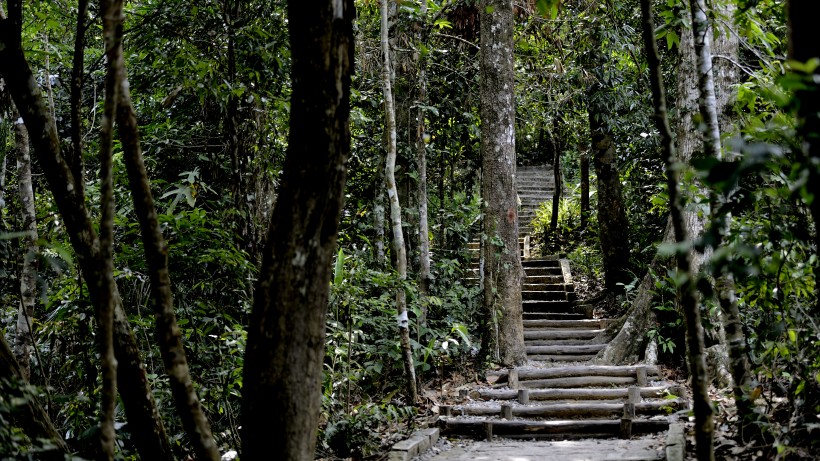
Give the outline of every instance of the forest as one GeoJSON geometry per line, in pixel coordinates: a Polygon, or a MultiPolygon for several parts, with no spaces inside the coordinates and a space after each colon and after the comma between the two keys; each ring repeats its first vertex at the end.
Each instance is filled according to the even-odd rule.
{"type": "Polygon", "coordinates": [[[815,459],[820,427],[820,117],[820,44],[815,35],[816,8],[810,0],[281,0],[263,2],[232,0],[5,0],[0,12],[0,460],[120,460],[385,459],[389,447],[443,413],[450,396],[503,375],[533,362],[525,342],[527,270],[522,258],[563,261],[575,281],[570,305],[591,320],[602,319],[589,365],[648,366],[684,387],[692,408],[681,411],[690,435],[689,459],[815,459]],[[522,180],[525,170],[542,168],[554,190],[529,215],[522,180]]]}

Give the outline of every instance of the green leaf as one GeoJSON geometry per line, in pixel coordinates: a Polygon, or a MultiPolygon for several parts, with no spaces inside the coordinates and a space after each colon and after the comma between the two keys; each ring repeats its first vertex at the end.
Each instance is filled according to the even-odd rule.
{"type": "Polygon", "coordinates": [[[485,9],[485,13],[488,14],[492,14],[494,11],[494,7],[490,6],[487,6],[485,9]]]}

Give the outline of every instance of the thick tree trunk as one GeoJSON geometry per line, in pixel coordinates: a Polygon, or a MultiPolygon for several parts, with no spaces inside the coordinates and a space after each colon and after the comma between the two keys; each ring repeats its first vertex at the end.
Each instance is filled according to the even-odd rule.
{"type": "Polygon", "coordinates": [[[36,295],[38,239],[36,215],[34,204],[34,194],[32,184],[32,174],[28,132],[16,110],[12,117],[14,124],[15,142],[18,176],[18,188],[21,205],[21,211],[22,231],[26,233],[23,239],[25,249],[20,277],[20,301],[14,345],[14,354],[19,364],[22,376],[26,381],[30,380],[30,353],[29,349],[33,344],[33,333],[31,329],[36,301],[36,295]]]}
{"type": "MultiPolygon", "coordinates": [[[[803,80],[806,87],[795,94],[799,102],[798,117],[798,133],[802,140],[804,166],[808,171],[807,190],[815,198],[810,205],[810,209],[814,223],[814,246],[817,257],[813,268],[815,279],[815,302],[812,314],[814,319],[820,318],[820,198],[820,170],[817,166],[820,161],[820,99],[820,68],[815,68],[812,74],[803,80]]],[[[788,25],[789,58],[799,62],[820,58],[820,42],[816,37],[816,3],[806,0],[787,0],[786,6],[788,25]]],[[[814,404],[820,397],[820,386],[801,360],[801,366],[795,372],[798,377],[792,383],[807,383],[800,399],[796,398],[789,429],[803,431],[807,420],[814,420],[814,404]]]]}
{"type": "Polygon", "coordinates": [[[355,14],[353,0],[314,2],[291,0],[287,6],[292,59],[292,86],[289,146],[277,201],[273,211],[249,328],[244,368],[242,414],[243,459],[269,459],[274,448],[276,459],[313,461],[320,413],[325,324],[332,259],[334,255],[346,174],[345,163],[350,152],[349,103],[354,41],[352,24],[355,14]]]}
{"type": "MultiPolygon", "coordinates": [[[[698,459],[702,461],[714,461],[714,445],[713,410],[708,392],[708,379],[705,365],[703,332],[696,288],[690,267],[689,250],[676,255],[677,270],[683,280],[679,290],[680,302],[685,316],[688,354],[692,384],[696,435],[696,450],[698,459]]],[[[650,72],[650,79],[655,110],[655,124],[661,135],[662,152],[666,166],[671,219],[676,240],[679,244],[688,241],[682,215],[678,185],[679,179],[677,171],[673,166],[676,160],[675,148],[666,108],[666,98],[655,35],[654,19],[650,0],[641,0],[642,29],[650,72]]]]}
{"type": "Polygon", "coordinates": [[[630,255],[629,238],[629,224],[626,216],[621,182],[617,167],[616,149],[609,129],[600,119],[603,109],[600,98],[593,95],[601,90],[596,83],[589,107],[589,121],[592,140],[592,156],[597,179],[597,209],[600,245],[602,250],[606,289],[612,291],[620,291],[618,283],[627,284],[630,280],[630,275],[627,270],[630,255]]]}
{"type": "MultiPolygon", "coordinates": [[[[382,82],[385,105],[385,125],[387,144],[387,154],[385,164],[385,182],[390,208],[390,220],[393,238],[393,246],[395,254],[396,269],[402,282],[407,279],[407,255],[402,228],[401,210],[394,172],[397,154],[396,133],[396,121],[391,79],[392,64],[390,50],[388,22],[388,2],[383,2],[381,6],[381,46],[384,59],[382,77],[382,82]]],[[[407,383],[408,398],[414,405],[418,400],[415,371],[410,343],[409,330],[409,323],[405,291],[402,283],[399,287],[396,294],[396,307],[400,340],[407,383]]]]}
{"type": "Polygon", "coordinates": [[[116,116],[135,211],[139,221],[151,285],[151,295],[156,321],[156,336],[170,383],[172,394],[183,424],[184,429],[190,440],[198,460],[218,460],[220,456],[208,422],[193,386],[180,331],[175,316],[168,263],[168,249],[161,231],[140,146],[138,126],[129,91],[121,54],[115,62],[121,75],[116,116]]]}
{"type": "Polygon", "coordinates": [[[496,359],[506,366],[516,366],[525,363],[526,355],[523,338],[521,289],[523,274],[518,238],[518,219],[515,174],[516,169],[513,46],[513,13],[511,0],[483,0],[481,4],[481,56],[480,61],[481,83],[481,121],[482,195],[484,202],[484,238],[481,242],[484,256],[484,310],[485,322],[482,334],[482,354],[486,357],[494,342],[498,350],[496,359]]]}
{"type": "MultiPolygon", "coordinates": [[[[24,55],[20,39],[22,20],[22,4],[15,3],[7,21],[0,28],[0,71],[29,131],[31,143],[42,167],[68,233],[89,288],[92,302],[96,307],[99,303],[97,281],[103,277],[103,269],[99,263],[99,241],[89,218],[83,197],[79,192],[69,166],[61,152],[55,126],[40,89],[24,55]]],[[[115,308],[114,315],[115,351],[118,362],[118,376],[119,388],[138,451],[144,459],[161,460],[172,460],[173,456],[149,386],[136,342],[121,303],[120,295],[115,290],[114,297],[115,308]]]]}

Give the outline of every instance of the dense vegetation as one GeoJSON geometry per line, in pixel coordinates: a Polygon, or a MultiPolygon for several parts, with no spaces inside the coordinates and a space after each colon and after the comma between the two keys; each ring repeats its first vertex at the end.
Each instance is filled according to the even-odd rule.
{"type": "MultiPolygon", "coordinates": [[[[719,115],[723,158],[712,158],[699,143],[676,164],[692,237],[682,244],[668,238],[669,193],[641,28],[641,14],[634,1],[537,1],[514,6],[515,148],[519,164],[558,164],[563,186],[561,199],[543,206],[534,223],[538,252],[568,257],[589,298],[603,293],[617,315],[646,315],[651,326],[641,333],[640,344],[657,343],[662,363],[681,368],[687,362],[683,312],[676,300],[687,281],[698,288],[706,347],[714,352],[709,374],[719,389],[730,384],[726,332],[730,327],[721,314],[722,281],[731,276],[749,375],[738,395],[738,438],[772,457],[805,456],[820,425],[820,330],[818,236],[818,57],[797,21],[788,27],[786,3],[776,0],[713,0],[706,9],[716,42],[735,40],[735,54],[714,54],[713,60],[735,70],[730,80],[715,83],[727,101],[719,115]],[[671,256],[690,253],[703,262],[690,276],[675,271],[671,256]],[[648,272],[652,303],[648,315],[633,308],[648,272]],[[612,147],[611,169],[600,169],[602,139],[612,147]],[[622,243],[617,257],[602,240],[622,243]],[[611,216],[612,203],[619,203],[623,216],[611,216]]],[[[482,235],[480,47],[479,19],[484,3],[472,0],[388,2],[397,154],[395,176],[409,269],[406,279],[397,269],[384,173],[387,148],[379,3],[355,0],[355,65],[350,90],[347,177],[332,266],[325,322],[317,457],[369,457],[391,440],[373,434],[406,430],[436,392],[474,379],[488,365],[505,361],[487,352],[487,324],[481,288],[467,278],[472,258],[466,243],[482,235]],[[397,328],[397,291],[406,295],[412,360],[420,390],[418,402],[405,389],[405,363],[397,328]],[[425,230],[420,212],[430,216],[425,230]]],[[[173,307],[193,385],[219,451],[241,450],[246,349],[260,278],[264,279],[268,228],[295,152],[293,128],[294,58],[302,44],[289,41],[289,12],[284,2],[146,0],[126,3],[122,55],[158,224],[167,245],[173,307]]],[[[105,372],[96,293],[60,202],[50,188],[49,170],[34,138],[28,166],[22,151],[19,118],[6,82],[18,68],[0,63],[0,68],[0,231],[0,324],[24,374],[0,373],[0,459],[34,459],[52,452],[60,442],[36,437],[21,420],[22,408],[38,401],[77,460],[102,457],[100,413],[105,372]]],[[[20,12],[21,46],[46,103],[94,230],[104,235],[106,222],[104,136],[108,66],[101,16],[107,4],[59,1],[11,2],[0,17],[20,12]]],[[[177,412],[174,380],[169,376],[155,331],[154,271],[132,182],[132,150],[123,137],[114,137],[111,156],[113,277],[175,458],[193,457],[195,442],[177,412]]],[[[683,74],[695,61],[683,43],[692,34],[689,1],[655,1],[656,31],[674,126],[688,120],[698,140],[704,119],[687,105],[683,74]]],[[[117,459],[144,458],[120,398],[114,413],[117,459]]],[[[0,59],[11,51],[12,19],[2,19],[0,59]]],[[[275,218],[271,229],[291,224],[275,218]]],[[[324,293],[323,285],[302,288],[324,293]]],[[[679,147],[687,129],[677,131],[679,147]]]]}

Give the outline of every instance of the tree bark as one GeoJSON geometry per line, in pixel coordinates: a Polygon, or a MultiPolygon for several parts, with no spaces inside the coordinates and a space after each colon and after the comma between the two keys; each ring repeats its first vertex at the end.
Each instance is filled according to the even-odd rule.
{"type": "Polygon", "coordinates": [[[114,424],[116,400],[116,377],[117,363],[114,352],[113,317],[116,288],[113,275],[114,269],[113,254],[115,202],[113,184],[113,129],[118,103],[119,86],[123,79],[122,58],[122,28],[123,16],[121,0],[101,0],[100,7],[103,25],[103,34],[106,62],[105,93],[103,111],[100,124],[100,202],[101,213],[100,232],[99,236],[101,276],[97,279],[99,300],[96,306],[97,330],[97,341],[100,349],[102,382],[100,423],[101,429],[100,435],[101,451],[98,459],[113,460],[115,448],[115,433],[114,424]]]}
{"type": "Polygon", "coordinates": [[[580,206],[581,210],[580,223],[580,227],[582,231],[586,229],[590,212],[590,195],[589,190],[590,186],[589,169],[590,166],[589,157],[582,151],[580,161],[580,181],[581,189],[580,206]]]}
{"type": "Polygon", "coordinates": [[[71,78],[70,95],[71,139],[71,150],[66,157],[78,188],[78,194],[84,197],[84,171],[81,112],[82,92],[84,77],[85,34],[87,29],[86,20],[88,9],[88,0],[79,0],[71,78]]]}
{"type": "Polygon", "coordinates": [[[21,375],[26,381],[30,381],[30,353],[29,349],[33,344],[33,333],[31,329],[36,301],[36,295],[38,240],[37,226],[32,179],[31,159],[29,151],[29,139],[27,130],[16,109],[12,115],[15,135],[15,146],[18,174],[18,188],[21,205],[21,211],[22,231],[26,233],[23,239],[25,249],[20,277],[20,301],[14,345],[14,354],[20,367],[21,375]]]}
{"type": "MultiPolygon", "coordinates": [[[[697,458],[702,461],[714,461],[714,444],[713,410],[708,393],[708,380],[705,361],[703,332],[696,288],[690,266],[689,251],[679,251],[676,256],[677,272],[682,280],[679,289],[679,295],[686,322],[687,345],[693,394],[693,403],[695,415],[696,445],[697,458]]],[[[675,148],[666,108],[666,99],[658,51],[655,36],[654,17],[650,0],[641,0],[642,29],[649,67],[653,101],[655,109],[655,124],[661,136],[662,152],[666,166],[671,220],[677,244],[686,243],[687,237],[682,215],[678,185],[679,179],[677,171],[674,167],[676,156],[675,148]]]]}
{"type": "Polygon", "coordinates": [[[590,157],[597,177],[597,215],[599,239],[603,262],[605,288],[611,292],[624,292],[618,283],[627,284],[632,279],[627,269],[630,257],[629,232],[629,223],[627,219],[618,165],[616,148],[608,120],[610,113],[607,91],[602,74],[609,63],[607,57],[599,51],[602,32],[598,26],[591,34],[593,51],[590,55],[589,64],[596,76],[596,80],[588,90],[587,99],[588,120],[591,139],[591,152],[590,157]]]}
{"type": "MultiPolygon", "coordinates": [[[[731,274],[718,274],[713,274],[716,280],[715,289],[722,312],[722,322],[726,333],[723,342],[728,352],[732,379],[732,386],[738,413],[738,429],[743,439],[745,433],[753,430],[750,424],[754,416],[753,408],[754,403],[747,395],[751,382],[751,373],[747,355],[747,347],[735,294],[734,281],[731,274]]],[[[704,125],[702,136],[705,155],[723,161],[719,113],[723,111],[723,107],[718,104],[713,68],[712,47],[712,29],[707,18],[705,0],[690,0],[695,53],[697,62],[698,86],[699,93],[698,106],[704,125]]],[[[716,249],[722,244],[723,236],[728,232],[729,222],[729,215],[721,210],[722,201],[714,191],[710,191],[712,250],[716,249]]],[[[729,83],[724,73],[722,80],[723,104],[728,103],[727,92],[729,83]]]]}
{"type": "Polygon", "coordinates": [[[554,155],[553,170],[555,189],[552,199],[552,210],[550,227],[551,233],[555,238],[557,230],[559,215],[560,205],[563,189],[560,157],[559,126],[559,117],[554,120],[552,133],[550,137],[552,148],[554,155]]]}
{"type": "Polygon", "coordinates": [[[624,291],[617,284],[626,284],[631,280],[627,268],[630,256],[629,237],[629,224],[626,216],[621,182],[618,170],[615,145],[609,129],[601,119],[604,112],[600,94],[600,84],[596,83],[593,87],[589,105],[589,122],[592,139],[592,157],[597,179],[597,209],[600,245],[602,252],[606,288],[610,291],[624,291]]]}
{"type": "Polygon", "coordinates": [[[381,46],[384,59],[382,77],[382,82],[385,105],[387,152],[385,167],[385,182],[390,208],[390,218],[397,271],[401,282],[396,294],[396,307],[403,360],[407,381],[408,397],[414,405],[418,400],[415,372],[409,334],[409,322],[406,301],[406,295],[403,284],[407,277],[407,255],[402,228],[401,211],[395,177],[395,166],[397,154],[396,133],[396,121],[391,79],[392,65],[390,50],[388,20],[388,2],[382,2],[381,9],[381,46]]]}
{"type": "Polygon", "coordinates": [[[243,378],[242,423],[243,459],[269,459],[274,447],[277,459],[313,461],[320,412],[325,323],[332,259],[335,254],[336,236],[344,197],[343,190],[346,174],[345,163],[350,152],[349,103],[354,41],[352,24],[355,14],[353,0],[307,2],[292,0],[287,4],[292,60],[291,79],[292,85],[289,145],[278,196],[271,220],[249,326],[243,378]]]}
{"type": "MultiPolygon", "coordinates": [[[[431,278],[430,246],[428,216],[427,168],[426,151],[427,137],[425,125],[425,111],[423,107],[427,103],[426,57],[420,54],[418,63],[419,67],[419,102],[416,143],[417,153],[418,187],[417,191],[419,220],[418,224],[419,238],[419,270],[418,277],[420,294],[428,295],[431,278]]],[[[420,14],[422,23],[419,31],[426,29],[427,13],[427,0],[421,0],[420,14]]],[[[423,37],[420,31],[419,36],[420,43],[423,37]]]]}
{"type": "Polygon", "coordinates": [[[199,460],[218,460],[220,456],[209,423],[193,386],[181,334],[175,316],[168,263],[168,248],[161,231],[141,150],[137,120],[131,99],[122,56],[121,41],[116,45],[121,49],[119,55],[113,60],[120,75],[117,110],[116,115],[134,209],[139,220],[144,250],[148,266],[152,300],[156,323],[156,336],[170,383],[171,391],[185,431],[199,460]]]}
{"type": "Polygon", "coordinates": [[[482,180],[481,187],[484,204],[484,237],[481,242],[484,256],[484,327],[482,331],[482,355],[487,358],[494,342],[497,353],[493,354],[499,362],[510,367],[526,363],[526,352],[523,339],[521,287],[523,276],[518,238],[519,234],[515,174],[516,170],[513,44],[513,13],[511,0],[483,0],[480,7],[481,39],[480,71],[482,180]]]}
{"type": "MultiPolygon", "coordinates": [[[[13,3],[7,20],[0,22],[0,71],[29,131],[31,143],[42,167],[68,233],[89,288],[92,302],[96,307],[99,302],[97,282],[103,275],[103,269],[99,262],[99,241],[72,173],[60,149],[56,128],[40,89],[25,57],[21,45],[22,3],[13,3]]],[[[119,293],[114,291],[114,316],[115,351],[118,362],[118,380],[121,384],[119,388],[131,427],[134,441],[142,458],[156,460],[172,460],[173,456],[149,386],[136,342],[121,303],[119,293]]]]}

